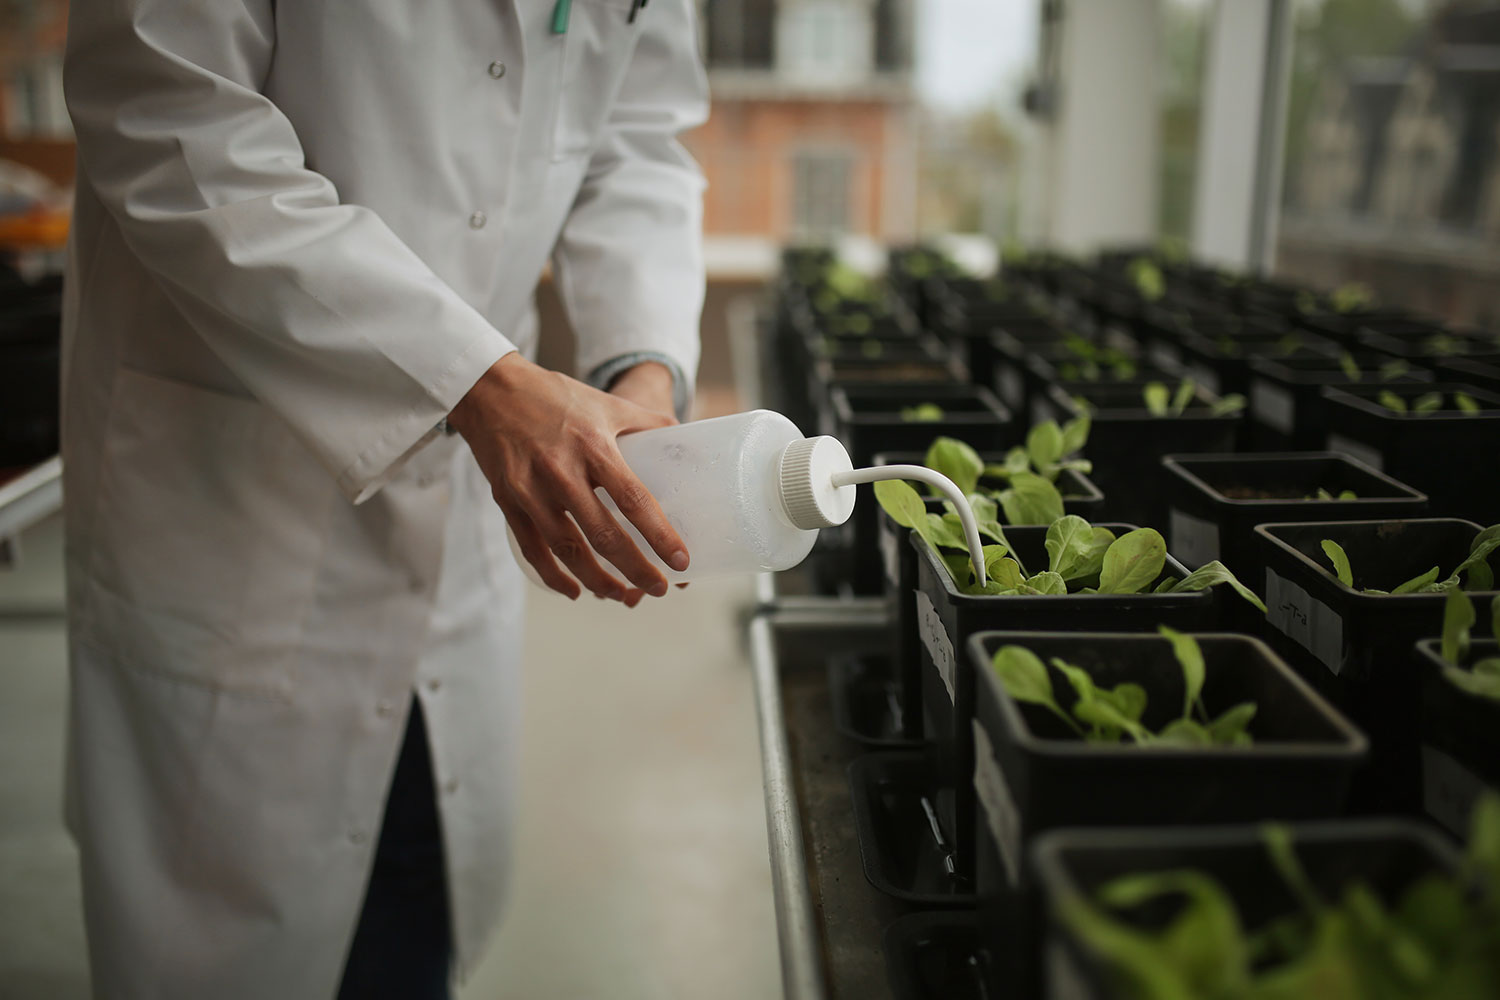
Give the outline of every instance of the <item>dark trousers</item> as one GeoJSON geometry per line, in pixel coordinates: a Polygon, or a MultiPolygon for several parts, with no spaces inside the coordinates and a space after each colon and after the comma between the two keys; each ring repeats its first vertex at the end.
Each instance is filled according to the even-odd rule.
{"type": "Polygon", "coordinates": [[[442,842],[428,742],[419,702],[414,697],[403,742],[389,792],[369,884],[337,998],[343,1000],[449,1000],[449,975],[452,945],[442,842]]]}

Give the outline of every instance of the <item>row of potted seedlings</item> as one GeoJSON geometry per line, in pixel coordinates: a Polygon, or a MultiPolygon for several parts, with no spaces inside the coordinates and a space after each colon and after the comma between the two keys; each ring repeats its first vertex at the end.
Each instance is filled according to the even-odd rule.
{"type": "MultiPolygon", "coordinates": [[[[1492,996],[1500,983],[1500,809],[1481,794],[1500,777],[1500,658],[1491,639],[1500,610],[1490,566],[1500,529],[1423,512],[1485,516],[1500,399],[1471,384],[1445,385],[1407,362],[1399,370],[1368,327],[1276,289],[1234,288],[1237,301],[1318,317],[1287,339],[1287,317],[1241,317],[1228,333],[1133,300],[1129,288],[1072,265],[1033,268],[1024,292],[924,275],[912,310],[924,328],[942,332],[963,375],[982,368],[985,380],[889,383],[833,378],[826,387],[835,432],[857,461],[922,461],[960,483],[983,526],[988,585],[977,587],[954,513],[902,483],[884,484],[843,541],[856,590],[884,590],[897,634],[889,657],[835,660],[829,667],[837,726],[870,749],[849,770],[867,878],[913,908],[886,935],[892,983],[900,996],[1362,996],[1394,974],[1363,947],[1373,941],[1416,943],[1394,996],[1492,996]],[[1420,909],[1440,890],[1460,897],[1466,933],[1432,940],[1420,909]],[[1458,838],[1476,823],[1470,863],[1428,825],[1393,819],[1334,820],[1351,812],[1425,814],[1458,838]],[[1309,453],[1235,453],[1242,446],[1323,447],[1331,437],[1340,448],[1309,453]],[[1388,934],[1344,939],[1374,913],[1388,934]],[[967,315],[992,316],[996,328],[981,336],[964,324],[967,315]],[[1469,886],[1489,863],[1491,886],[1469,886]],[[1353,993],[1327,992],[1333,974],[1353,993]],[[1287,437],[1260,436],[1261,422],[1287,437]]],[[[1167,285],[1202,288],[1198,274],[1167,285]]]]}

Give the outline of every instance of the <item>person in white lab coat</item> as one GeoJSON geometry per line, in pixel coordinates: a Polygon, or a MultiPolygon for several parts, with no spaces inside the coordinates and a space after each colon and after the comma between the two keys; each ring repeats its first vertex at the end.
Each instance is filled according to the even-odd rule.
{"type": "Polygon", "coordinates": [[[603,485],[666,562],[683,560],[679,539],[618,456],[615,434],[668,423],[686,407],[702,302],[701,175],[675,137],[707,116],[691,0],[367,0],[72,0],[65,80],[80,162],[65,307],[64,442],[71,687],[67,816],[80,849],[93,985],[102,998],[329,998],[339,992],[367,893],[397,760],[419,772],[436,797],[453,965],[460,977],[478,960],[501,906],[515,767],[522,578],[506,544],[504,512],[543,579],[572,596],[586,589],[631,603],[666,583],[607,516],[591,490],[603,485]],[[579,381],[535,367],[531,294],[548,259],[578,336],[579,381]]]}

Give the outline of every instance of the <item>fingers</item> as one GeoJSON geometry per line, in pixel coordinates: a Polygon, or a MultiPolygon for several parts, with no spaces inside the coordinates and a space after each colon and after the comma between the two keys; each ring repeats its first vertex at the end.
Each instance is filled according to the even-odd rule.
{"type": "MultiPolygon", "coordinates": [[[[628,467],[615,449],[613,455],[595,463],[594,479],[609,495],[620,511],[637,530],[664,563],[680,573],[689,566],[689,556],[679,535],[671,526],[657,501],[628,467]]],[[[659,579],[661,574],[653,569],[659,579]]]]}
{"type": "Polygon", "coordinates": [[[667,592],[667,580],[657,567],[653,565],[592,491],[588,490],[569,497],[568,508],[586,540],[593,550],[603,556],[619,570],[635,588],[659,597],[667,592]]]}
{"type": "Polygon", "coordinates": [[[547,587],[575,601],[581,593],[578,582],[562,571],[553,557],[552,552],[533,522],[518,506],[497,496],[496,500],[505,516],[523,556],[536,570],[547,587]]]}
{"type": "Polygon", "coordinates": [[[585,587],[601,598],[619,600],[624,597],[627,589],[623,583],[605,569],[595,557],[578,526],[564,511],[542,516],[542,532],[552,552],[585,587]]]}

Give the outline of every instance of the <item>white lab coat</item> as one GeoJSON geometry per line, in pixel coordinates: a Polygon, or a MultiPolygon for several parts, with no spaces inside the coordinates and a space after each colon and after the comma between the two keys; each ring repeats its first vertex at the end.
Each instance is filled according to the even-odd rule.
{"type": "Polygon", "coordinates": [[[493,361],[534,341],[528,301],[549,254],[579,339],[581,373],[633,351],[659,352],[693,373],[702,296],[701,176],[674,136],[707,114],[690,0],[654,0],[629,24],[630,0],[574,0],[567,33],[551,33],[554,0],[212,0],[73,0],[65,81],[81,156],[65,318],[64,427],[71,676],[68,817],[81,851],[93,980],[100,997],[324,999],[333,996],[356,920],[412,690],[428,715],[449,870],[458,968],[472,968],[496,919],[503,887],[515,758],[522,583],[486,484],[463,441],[431,431],[493,361]]]}

